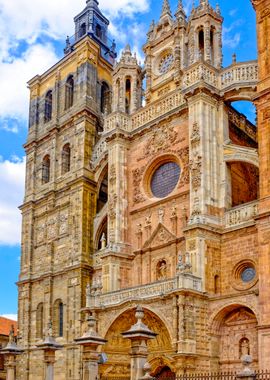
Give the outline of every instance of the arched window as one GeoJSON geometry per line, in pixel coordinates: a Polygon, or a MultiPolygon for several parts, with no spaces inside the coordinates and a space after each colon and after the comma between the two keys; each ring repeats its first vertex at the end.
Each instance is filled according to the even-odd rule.
{"type": "Polygon", "coordinates": [[[126,113],[130,113],[131,97],[131,83],[130,79],[126,79],[126,92],[125,96],[126,94],[125,101],[126,101],[125,108],[126,113]]]}
{"type": "Polygon", "coordinates": [[[102,39],[102,29],[100,25],[98,23],[96,26],[96,36],[101,39],[102,39]]]}
{"type": "Polygon", "coordinates": [[[121,90],[120,87],[120,79],[117,79],[116,86],[116,110],[119,111],[120,105],[121,90]]]}
{"type": "Polygon", "coordinates": [[[43,329],[44,327],[43,323],[44,319],[44,310],[43,303],[40,303],[37,308],[36,315],[36,338],[41,339],[43,338],[43,329]]]}
{"type": "Polygon", "coordinates": [[[49,182],[50,180],[50,157],[51,156],[47,155],[43,158],[42,167],[42,183],[45,184],[49,182]]]}
{"type": "Polygon", "coordinates": [[[212,64],[215,64],[215,58],[214,43],[214,39],[215,29],[212,27],[210,31],[210,55],[211,55],[210,59],[212,64]]]}
{"type": "Polygon", "coordinates": [[[199,30],[198,38],[199,52],[199,58],[203,59],[204,61],[204,32],[202,28],[201,30],[199,30]]]}
{"type": "Polygon", "coordinates": [[[101,100],[100,109],[103,114],[107,114],[110,113],[110,89],[106,82],[102,82],[101,89],[101,100]]]}
{"type": "Polygon", "coordinates": [[[62,150],[62,174],[64,174],[70,171],[70,167],[71,153],[70,144],[65,144],[62,150]]]}
{"type": "Polygon", "coordinates": [[[45,98],[45,106],[44,117],[44,121],[45,123],[50,121],[52,118],[52,91],[48,91],[45,98]]]}
{"type": "Polygon", "coordinates": [[[64,306],[62,301],[60,300],[56,300],[54,304],[54,318],[53,323],[54,335],[58,337],[63,337],[63,335],[64,329],[63,331],[64,323],[64,306]]]}
{"type": "Polygon", "coordinates": [[[218,275],[215,275],[214,280],[214,293],[216,294],[220,293],[220,279],[218,275]]]}
{"type": "Polygon", "coordinates": [[[239,359],[241,359],[243,355],[250,355],[250,343],[248,339],[244,337],[244,338],[241,339],[239,343],[239,359]]]}
{"type": "Polygon", "coordinates": [[[74,99],[74,78],[71,74],[66,81],[65,90],[65,109],[72,107],[74,99]]]}
{"type": "Polygon", "coordinates": [[[79,29],[79,38],[80,38],[86,34],[86,24],[84,23],[82,24],[81,25],[79,29]]]}

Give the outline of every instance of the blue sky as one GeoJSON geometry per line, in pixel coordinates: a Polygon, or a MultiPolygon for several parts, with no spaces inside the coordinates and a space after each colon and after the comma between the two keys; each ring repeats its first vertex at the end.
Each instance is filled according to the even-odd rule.
{"type": "MultiPolygon", "coordinates": [[[[85,0],[34,0],[0,0],[0,86],[1,90],[0,103],[0,315],[17,314],[17,293],[15,282],[18,278],[20,249],[20,214],[16,207],[22,203],[24,182],[24,151],[22,146],[26,140],[27,132],[28,104],[28,92],[26,82],[34,76],[43,72],[61,58],[66,35],[74,35],[73,17],[82,10],[85,5],[85,0]]],[[[146,39],[146,34],[152,19],[158,20],[163,0],[113,0],[100,0],[100,7],[111,21],[110,31],[111,37],[115,38],[119,52],[127,42],[137,53],[143,64],[143,55],[141,48],[146,39]]],[[[224,66],[228,66],[231,62],[232,53],[236,52],[238,61],[244,61],[256,59],[256,37],[255,14],[249,0],[220,0],[220,8],[224,18],[223,41],[224,66]]],[[[254,113],[251,107],[244,104],[238,104],[239,109],[254,119],[254,113]]],[[[188,14],[193,0],[183,0],[188,14]]],[[[177,6],[177,0],[170,0],[171,7],[174,14],[177,6]]]]}

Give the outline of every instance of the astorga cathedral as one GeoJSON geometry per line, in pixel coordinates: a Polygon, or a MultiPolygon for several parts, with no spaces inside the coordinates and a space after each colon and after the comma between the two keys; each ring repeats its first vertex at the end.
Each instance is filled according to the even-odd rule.
{"type": "Polygon", "coordinates": [[[160,18],[150,24],[143,48],[146,63],[142,67],[128,44],[117,58],[115,42],[108,39],[109,20],[102,14],[97,0],[87,0],[85,8],[75,18],[75,35],[67,39],[63,58],[42,75],[38,75],[29,81],[30,97],[29,133],[25,147],[27,162],[25,196],[21,211],[23,216],[21,268],[19,282],[19,344],[25,351],[18,359],[17,376],[19,380],[44,380],[43,352],[39,347],[51,322],[53,338],[62,348],[56,351],[54,370],[55,380],[78,380],[82,378],[82,348],[75,342],[87,329],[86,313],[95,317],[98,335],[107,341],[99,350],[105,355],[99,366],[100,377],[130,377],[130,342],[121,335],[135,323],[135,309],[139,304],[144,310],[144,322],[157,336],[148,343],[150,372],[157,378],[175,374],[237,370],[242,368],[241,357],[248,354],[253,358],[251,369],[270,369],[270,52],[270,0],[252,0],[257,15],[258,61],[238,62],[234,55],[230,66],[224,68],[222,58],[222,31],[223,19],[219,5],[213,8],[208,0],[199,0],[188,16],[180,0],[176,10],[172,10],[168,0],[155,1],[160,8],[160,18]],[[249,100],[257,107],[257,126],[236,110],[234,101],[249,100]]]}

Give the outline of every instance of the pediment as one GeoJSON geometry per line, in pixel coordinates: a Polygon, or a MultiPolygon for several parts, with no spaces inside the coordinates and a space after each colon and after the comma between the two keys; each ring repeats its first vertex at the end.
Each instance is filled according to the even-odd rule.
{"type": "Polygon", "coordinates": [[[169,231],[162,223],[159,223],[155,230],[153,232],[149,239],[146,241],[143,247],[144,248],[150,248],[159,246],[167,243],[176,239],[176,236],[169,231]]]}
{"type": "Polygon", "coordinates": [[[242,309],[230,316],[228,318],[226,321],[226,325],[236,324],[241,323],[251,323],[256,322],[256,318],[255,318],[254,314],[244,309],[242,309]]]}

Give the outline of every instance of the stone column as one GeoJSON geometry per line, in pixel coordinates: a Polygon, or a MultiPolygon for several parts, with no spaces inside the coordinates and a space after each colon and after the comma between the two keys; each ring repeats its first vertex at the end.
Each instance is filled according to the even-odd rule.
{"type": "Polygon", "coordinates": [[[74,341],[83,348],[83,354],[82,358],[83,362],[83,375],[82,380],[96,380],[98,377],[98,365],[99,355],[97,351],[98,347],[105,344],[106,340],[99,336],[96,331],[96,319],[92,316],[88,316],[88,329],[85,334],[81,337],[74,341]]]}
{"type": "Polygon", "coordinates": [[[138,380],[143,377],[144,373],[144,367],[147,361],[148,352],[147,343],[149,339],[153,339],[158,335],[150,330],[142,321],[144,316],[144,312],[142,307],[138,306],[136,310],[135,316],[137,319],[137,323],[134,325],[127,331],[122,334],[125,339],[130,339],[131,343],[131,354],[130,352],[131,360],[131,373],[130,380],[138,380]]]}
{"type": "Polygon", "coordinates": [[[47,333],[45,338],[43,342],[37,344],[37,347],[42,350],[43,350],[44,354],[45,374],[45,380],[54,380],[54,365],[56,360],[55,359],[55,352],[60,349],[62,348],[62,346],[56,343],[56,342],[52,334],[52,323],[53,322],[49,321],[48,326],[47,333]]]}
{"type": "Polygon", "coordinates": [[[9,338],[9,342],[7,346],[4,349],[0,350],[0,354],[4,355],[6,364],[7,371],[6,380],[14,380],[16,379],[15,374],[16,376],[16,356],[17,356],[23,353],[23,350],[18,347],[15,341],[14,332],[14,327],[12,326],[10,331],[9,338]]]}

